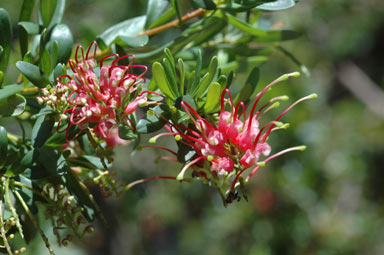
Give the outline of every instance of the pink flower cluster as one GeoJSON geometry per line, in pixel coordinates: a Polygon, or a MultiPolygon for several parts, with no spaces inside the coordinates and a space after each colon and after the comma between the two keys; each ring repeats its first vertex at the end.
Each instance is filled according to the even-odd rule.
{"type": "MultiPolygon", "coordinates": [[[[298,75],[297,72],[281,77],[264,88],[258,95],[250,110],[246,110],[251,105],[246,105],[242,102],[234,103],[231,95],[228,89],[224,90],[221,96],[221,108],[217,121],[209,121],[202,116],[186,102],[182,102],[182,106],[192,121],[194,127],[172,123],[170,120],[166,126],[169,133],[161,134],[155,137],[154,142],[159,136],[166,135],[174,135],[175,139],[191,147],[195,153],[195,157],[186,164],[176,178],[178,180],[184,180],[184,175],[186,170],[191,167],[197,172],[200,177],[221,182],[222,180],[229,181],[229,176],[233,176],[231,188],[233,191],[240,175],[247,169],[253,167],[253,169],[246,179],[247,181],[259,168],[263,166],[270,160],[289,151],[305,149],[305,146],[299,146],[286,149],[270,156],[271,147],[266,141],[272,131],[280,129],[286,128],[290,125],[279,122],[280,118],[299,102],[317,97],[314,94],[301,98],[284,110],[278,117],[262,126],[259,123],[264,114],[274,108],[279,107],[279,101],[288,99],[287,96],[274,97],[257,109],[259,102],[265,93],[276,83],[289,77],[298,75]],[[205,171],[207,164],[210,171],[205,171]],[[224,96],[228,93],[228,99],[224,96]],[[221,176],[224,178],[216,179],[221,176]]],[[[168,149],[167,150],[175,155],[177,154],[168,149]]],[[[223,184],[217,184],[218,188],[223,184]]]]}
{"type": "Polygon", "coordinates": [[[104,57],[100,60],[99,67],[95,58],[97,46],[95,41],[90,46],[85,55],[82,47],[78,45],[75,56],[75,60],[69,60],[69,65],[72,71],[73,75],[62,75],[57,78],[58,84],[52,93],[43,92],[43,96],[37,101],[46,103],[59,109],[63,109],[58,127],[58,132],[65,132],[59,130],[62,122],[66,119],[67,125],[65,130],[67,138],[69,128],[75,124],[81,131],[91,126],[95,136],[106,141],[109,146],[113,146],[122,141],[118,136],[117,131],[119,123],[125,124],[135,131],[135,126],[129,115],[133,113],[139,106],[145,106],[149,104],[154,104],[159,102],[151,102],[146,95],[151,94],[161,95],[151,91],[141,91],[142,86],[145,82],[143,75],[147,72],[147,67],[143,65],[133,65],[134,55],[128,55],[120,57],[118,54],[112,54],[104,57]],[[126,66],[118,64],[122,59],[130,59],[130,63],[126,66]],[[145,70],[138,75],[131,71],[140,68],[145,70]],[[109,60],[110,64],[104,65],[109,60]],[[56,98],[59,93],[60,98],[56,98]]]}

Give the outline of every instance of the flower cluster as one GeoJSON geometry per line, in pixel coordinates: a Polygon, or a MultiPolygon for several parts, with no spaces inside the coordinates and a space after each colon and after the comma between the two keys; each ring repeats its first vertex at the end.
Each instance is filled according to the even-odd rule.
{"type": "Polygon", "coordinates": [[[77,236],[83,236],[88,233],[92,233],[95,228],[91,225],[87,221],[82,214],[84,209],[77,205],[74,197],[70,195],[68,191],[61,185],[54,186],[50,184],[48,184],[43,187],[43,191],[42,195],[47,199],[48,203],[46,206],[45,217],[51,219],[54,225],[53,231],[56,236],[61,244],[66,245],[71,241],[73,236],[71,234],[67,233],[65,237],[61,238],[60,231],[69,231],[73,232],[77,236]]]}
{"type": "Polygon", "coordinates": [[[169,121],[166,127],[170,133],[160,134],[150,141],[154,142],[157,137],[164,135],[173,135],[175,139],[191,147],[195,155],[183,168],[176,179],[181,181],[185,180],[184,175],[186,170],[191,167],[195,170],[195,175],[212,182],[219,188],[223,196],[232,201],[235,188],[241,184],[243,180],[238,181],[242,173],[249,168],[254,168],[247,177],[246,181],[261,167],[274,158],[289,151],[305,149],[305,146],[299,146],[286,149],[271,156],[271,146],[266,142],[272,131],[280,129],[286,128],[290,125],[279,122],[280,118],[288,112],[293,107],[300,102],[309,99],[316,98],[315,94],[304,97],[298,100],[281,113],[276,119],[260,126],[260,120],[268,111],[279,106],[279,101],[288,99],[287,95],[272,98],[265,104],[258,108],[259,102],[265,93],[275,84],[291,76],[297,76],[299,73],[293,73],[281,77],[264,88],[258,95],[252,107],[241,102],[234,104],[232,97],[228,89],[224,90],[221,96],[221,110],[215,121],[209,121],[202,116],[186,102],[180,103],[193,123],[192,127],[173,123],[169,121]],[[228,98],[224,97],[228,93],[228,98]],[[251,107],[250,111],[246,110],[251,107]]]}
{"type": "Polygon", "coordinates": [[[151,91],[141,90],[146,78],[142,77],[147,72],[147,67],[143,65],[134,65],[134,55],[119,56],[118,54],[113,54],[103,57],[97,68],[96,53],[97,46],[94,41],[90,46],[85,55],[83,47],[78,45],[75,56],[75,60],[69,60],[69,65],[72,71],[72,76],[67,74],[58,77],[56,87],[42,90],[42,97],[37,98],[38,102],[42,103],[46,103],[61,115],[58,127],[58,132],[65,132],[59,129],[63,122],[67,124],[65,130],[67,139],[69,127],[76,126],[82,131],[91,127],[96,137],[105,140],[110,147],[122,141],[118,139],[117,132],[118,124],[125,124],[135,131],[135,125],[129,116],[140,106],[146,106],[150,104],[157,104],[159,101],[150,101],[147,94],[153,94],[163,97],[159,94],[151,91]],[[120,65],[119,62],[128,58],[130,61],[128,65],[120,65]],[[140,74],[133,73],[138,69],[144,69],[140,74]],[[105,66],[104,62],[112,62],[105,66]]]}

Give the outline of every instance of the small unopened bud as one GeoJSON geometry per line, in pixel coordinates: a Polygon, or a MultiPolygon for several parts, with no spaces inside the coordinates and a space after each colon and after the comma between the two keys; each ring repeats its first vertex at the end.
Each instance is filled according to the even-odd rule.
{"type": "Polygon", "coordinates": [[[263,167],[267,164],[266,163],[265,161],[259,161],[261,162],[257,162],[256,164],[261,167],[263,167]]]}
{"type": "Polygon", "coordinates": [[[209,155],[207,158],[208,161],[211,161],[215,158],[211,155],[209,155]]]}
{"type": "Polygon", "coordinates": [[[88,110],[87,110],[85,114],[87,116],[85,117],[89,117],[88,118],[92,116],[92,111],[88,110]]]}
{"type": "Polygon", "coordinates": [[[149,143],[156,143],[157,142],[157,138],[155,137],[153,137],[149,139],[149,143]]]}
{"type": "Polygon", "coordinates": [[[23,246],[20,250],[21,253],[25,252],[26,250],[25,246],[24,248],[23,246]]]}
{"type": "Polygon", "coordinates": [[[183,138],[179,135],[177,135],[173,138],[177,141],[179,141],[183,138]]]}
{"type": "Polygon", "coordinates": [[[37,101],[40,105],[44,103],[44,100],[40,97],[35,98],[37,99],[37,101]]]}
{"type": "Polygon", "coordinates": [[[13,239],[14,238],[14,234],[10,234],[8,237],[9,239],[13,239]]]}
{"type": "Polygon", "coordinates": [[[85,99],[84,97],[80,99],[80,101],[82,104],[86,104],[87,102],[86,97],[85,99]]]}

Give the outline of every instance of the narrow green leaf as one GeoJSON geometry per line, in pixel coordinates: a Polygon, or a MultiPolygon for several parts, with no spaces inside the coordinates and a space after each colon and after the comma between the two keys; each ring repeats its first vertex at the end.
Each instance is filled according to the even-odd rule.
{"type": "Polygon", "coordinates": [[[0,46],[2,47],[3,51],[1,55],[0,62],[0,71],[4,72],[5,73],[9,59],[10,49],[11,51],[12,37],[12,32],[11,21],[9,16],[7,12],[2,8],[0,8],[0,29],[1,33],[0,40],[0,46]]]}
{"type": "Polygon", "coordinates": [[[206,99],[206,104],[205,102],[204,109],[205,113],[210,113],[215,112],[219,105],[221,93],[222,91],[222,87],[218,82],[214,82],[209,86],[206,99]]]}
{"type": "Polygon", "coordinates": [[[199,84],[200,79],[200,75],[202,64],[202,54],[200,49],[197,50],[196,59],[196,67],[193,80],[191,85],[187,87],[187,91],[189,95],[190,94],[197,89],[197,87],[199,84]]]}
{"type": "Polygon", "coordinates": [[[50,73],[51,71],[52,65],[51,61],[51,57],[47,49],[47,47],[44,51],[44,53],[40,61],[40,67],[43,73],[50,73]]]}
{"type": "Polygon", "coordinates": [[[0,100],[2,100],[8,97],[16,94],[22,91],[23,90],[23,86],[22,85],[12,84],[13,85],[8,85],[0,89],[0,100]]]}
{"type": "Polygon", "coordinates": [[[2,126],[0,126],[0,170],[4,165],[5,163],[7,158],[8,144],[8,140],[7,133],[6,129],[2,126]]]}
{"type": "Polygon", "coordinates": [[[234,103],[236,104],[241,101],[245,103],[249,100],[255,91],[259,80],[260,75],[260,71],[259,68],[255,67],[251,72],[248,77],[246,82],[244,86],[236,97],[235,96],[234,103]]]}
{"type": "Polygon", "coordinates": [[[7,117],[13,116],[17,116],[23,113],[25,109],[26,101],[26,99],[21,95],[17,94],[8,97],[4,99],[0,100],[0,116],[7,117]]]}
{"type": "Polygon", "coordinates": [[[20,21],[26,21],[30,20],[32,14],[35,1],[36,0],[23,0],[23,1],[20,13],[19,20],[20,21]]]}
{"type": "Polygon", "coordinates": [[[169,1],[165,0],[149,0],[146,14],[147,19],[145,24],[145,28],[147,28],[155,21],[161,17],[168,7],[169,3],[169,1]]]}
{"type": "Polygon", "coordinates": [[[262,37],[260,36],[266,36],[266,32],[264,30],[256,28],[232,15],[226,13],[227,19],[228,17],[228,22],[232,25],[245,32],[251,35],[262,37]]]}
{"type": "Polygon", "coordinates": [[[64,15],[65,10],[66,0],[55,0],[57,1],[55,10],[53,15],[51,18],[50,25],[49,23],[48,30],[49,30],[54,26],[61,23],[64,15]]]}
{"type": "Polygon", "coordinates": [[[166,76],[165,73],[163,66],[158,62],[154,62],[152,66],[153,77],[154,77],[156,83],[158,88],[170,99],[173,100],[176,98],[176,92],[175,94],[172,90],[172,87],[170,86],[166,76]]]}
{"type": "Polygon", "coordinates": [[[185,68],[183,60],[180,57],[178,60],[179,69],[180,79],[180,86],[179,91],[181,95],[184,95],[185,91],[184,92],[185,75],[185,68]]]}
{"type": "Polygon", "coordinates": [[[182,17],[179,5],[178,0],[170,0],[173,8],[175,10],[177,18],[178,18],[179,22],[179,24],[182,24],[182,17]]]}
{"type": "Polygon", "coordinates": [[[41,18],[43,23],[44,27],[48,27],[53,16],[56,8],[57,0],[40,0],[40,10],[39,8],[41,18]]]}
{"type": "Polygon", "coordinates": [[[20,25],[21,22],[29,21],[31,17],[33,11],[34,3],[35,5],[35,0],[23,0],[23,2],[19,18],[19,39],[21,55],[23,57],[28,50],[28,34],[20,25]]]}
{"type": "MultiPolygon", "coordinates": [[[[151,29],[159,26],[163,24],[164,24],[169,21],[173,18],[175,14],[175,10],[172,8],[170,8],[162,14],[159,18],[152,22],[152,24],[147,28],[150,29],[151,29]]],[[[147,17],[148,19],[148,16],[147,17]]]]}
{"type": "Polygon", "coordinates": [[[50,136],[53,127],[55,122],[53,118],[50,117],[46,118],[46,115],[41,115],[36,121],[33,127],[32,131],[31,140],[33,147],[38,148],[42,147],[50,136]]]}
{"type": "Polygon", "coordinates": [[[35,85],[41,88],[42,88],[49,84],[49,79],[39,67],[27,62],[21,61],[16,62],[16,66],[21,73],[31,82],[35,85]]]}
{"type": "Polygon", "coordinates": [[[214,78],[217,71],[218,63],[217,57],[215,55],[211,60],[209,65],[207,74],[203,77],[203,79],[201,79],[200,83],[197,89],[192,95],[194,97],[200,98],[203,94],[204,95],[208,88],[214,78]],[[204,77],[205,77],[206,77],[205,80],[204,77]]]}

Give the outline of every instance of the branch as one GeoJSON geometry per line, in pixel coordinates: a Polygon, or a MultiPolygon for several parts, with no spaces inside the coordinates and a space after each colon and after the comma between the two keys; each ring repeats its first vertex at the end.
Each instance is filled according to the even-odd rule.
{"type": "MultiPolygon", "coordinates": [[[[145,31],[135,35],[135,37],[140,36],[146,35],[149,36],[159,33],[165,30],[171,28],[176,27],[181,24],[180,23],[179,19],[176,19],[172,21],[161,26],[145,31]]],[[[198,17],[203,15],[205,10],[201,8],[198,9],[190,13],[185,14],[181,19],[183,23],[193,18],[198,17]]]]}

